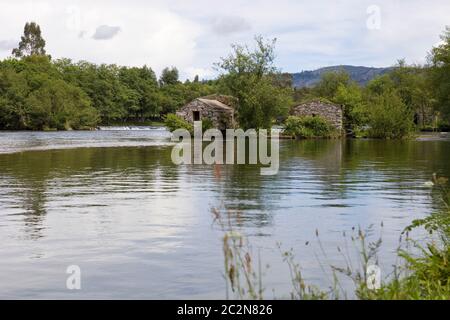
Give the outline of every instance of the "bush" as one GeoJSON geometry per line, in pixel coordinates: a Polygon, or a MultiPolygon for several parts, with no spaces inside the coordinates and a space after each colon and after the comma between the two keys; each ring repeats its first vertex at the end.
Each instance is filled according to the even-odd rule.
{"type": "Polygon", "coordinates": [[[61,80],[48,80],[43,83],[39,89],[32,92],[26,99],[25,114],[28,119],[27,124],[30,129],[37,130],[57,130],[86,129],[94,127],[97,123],[99,119],[98,112],[91,105],[89,100],[82,90],[67,83],[61,80]]]}
{"type": "Polygon", "coordinates": [[[371,107],[369,111],[368,123],[369,125],[369,136],[373,138],[388,139],[401,139],[409,137],[413,133],[414,129],[413,115],[397,94],[393,93],[384,93],[386,94],[379,95],[372,99],[371,107]]]}
{"type": "Polygon", "coordinates": [[[174,114],[167,114],[164,121],[165,126],[168,128],[170,132],[172,132],[177,129],[185,129],[192,133],[193,131],[193,127],[190,123],[178,116],[174,114]]]}
{"type": "Polygon", "coordinates": [[[203,119],[202,120],[202,131],[205,132],[205,131],[214,127],[214,125],[212,121],[213,120],[211,120],[207,118],[203,119]]]}
{"type": "MultiPolygon", "coordinates": [[[[289,270],[288,277],[290,284],[289,298],[294,300],[327,299],[345,299],[354,297],[363,300],[450,300],[450,188],[447,177],[438,177],[435,173],[432,181],[439,200],[443,201],[446,206],[442,210],[423,219],[413,221],[402,233],[401,239],[406,235],[406,243],[396,252],[401,261],[395,264],[393,273],[386,275],[385,280],[381,282],[378,289],[370,288],[370,274],[368,270],[368,265],[378,264],[379,259],[378,254],[383,243],[382,238],[371,240],[373,233],[373,225],[366,230],[353,228],[350,234],[343,233],[345,244],[344,250],[337,246],[338,253],[343,256],[345,262],[344,266],[329,265],[332,286],[325,289],[309,284],[305,281],[300,264],[295,261],[293,250],[284,251],[278,243],[280,253],[289,270]],[[408,233],[421,226],[427,231],[434,235],[429,238],[421,237],[420,243],[410,238],[408,233]],[[350,281],[354,284],[354,291],[349,291],[341,285],[341,276],[350,281]],[[357,253],[356,266],[350,259],[349,248],[353,249],[357,253]],[[426,240],[425,245],[419,244],[426,240]]],[[[225,217],[220,209],[212,208],[214,222],[224,231],[223,242],[223,248],[225,272],[224,273],[227,286],[237,299],[254,299],[263,300],[265,296],[265,287],[263,281],[263,276],[268,268],[264,270],[255,265],[255,261],[261,266],[261,257],[254,258],[251,249],[251,245],[247,236],[235,230],[229,222],[231,213],[227,211],[225,217]]],[[[323,256],[328,256],[321,244],[318,230],[316,230],[316,237],[323,256]]],[[[291,116],[292,122],[299,119],[291,116]]],[[[322,264],[318,261],[321,268],[325,271],[322,264]]]]}
{"type": "Polygon", "coordinates": [[[333,138],[339,136],[339,132],[329,124],[326,120],[321,117],[315,117],[307,116],[305,117],[289,116],[285,122],[285,126],[284,133],[298,138],[333,138]]]}
{"type": "Polygon", "coordinates": [[[446,122],[442,120],[441,119],[438,123],[438,131],[445,132],[449,132],[450,130],[450,122],[446,122]]]}
{"type": "Polygon", "coordinates": [[[367,108],[366,103],[364,99],[362,89],[356,84],[352,83],[352,84],[346,86],[342,84],[338,86],[336,93],[333,99],[334,102],[338,104],[343,105],[344,119],[344,127],[347,133],[351,133],[355,136],[361,136],[361,132],[364,131],[364,127],[367,123],[367,108]]]}

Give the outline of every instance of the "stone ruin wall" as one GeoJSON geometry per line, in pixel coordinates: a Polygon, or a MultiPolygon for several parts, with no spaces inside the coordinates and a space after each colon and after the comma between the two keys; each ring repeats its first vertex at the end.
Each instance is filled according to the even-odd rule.
{"type": "Polygon", "coordinates": [[[200,119],[204,119],[206,118],[211,120],[213,124],[214,128],[222,130],[229,128],[234,128],[234,123],[233,110],[227,110],[216,108],[209,106],[202,102],[198,100],[194,100],[180,109],[176,114],[192,124],[194,121],[193,116],[193,112],[196,111],[200,112],[200,119]]]}
{"type": "Polygon", "coordinates": [[[341,107],[337,105],[330,104],[319,102],[313,102],[311,103],[303,104],[293,108],[292,115],[301,117],[306,116],[314,116],[312,115],[320,116],[327,120],[331,125],[340,130],[342,130],[343,126],[343,112],[341,107]]]}

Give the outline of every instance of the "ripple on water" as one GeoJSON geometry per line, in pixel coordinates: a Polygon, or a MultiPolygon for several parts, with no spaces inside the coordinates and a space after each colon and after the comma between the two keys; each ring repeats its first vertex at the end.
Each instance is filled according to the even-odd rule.
{"type": "Polygon", "coordinates": [[[431,213],[438,205],[432,189],[423,186],[434,171],[450,177],[450,147],[442,142],[432,142],[434,145],[370,141],[282,141],[280,151],[280,173],[275,176],[260,176],[258,166],[175,166],[170,161],[171,147],[158,132],[104,132],[76,133],[9,133],[0,135],[2,150],[27,150],[38,147],[49,149],[82,144],[85,148],[8,153],[0,155],[0,261],[0,297],[67,297],[65,290],[60,289],[66,265],[80,264],[86,276],[83,297],[111,297],[184,298],[188,289],[201,295],[222,298],[222,233],[212,225],[211,207],[219,208],[241,232],[250,235],[255,248],[260,248],[263,260],[271,265],[266,287],[286,292],[285,270],[275,244],[280,241],[285,248],[294,248],[308,278],[325,285],[313,251],[304,243],[314,241],[315,230],[319,228],[322,245],[330,252],[330,259],[338,259],[333,250],[342,239],[342,231],[359,226],[379,225],[383,220],[383,256],[389,265],[395,262],[393,254],[398,245],[399,232],[413,219],[431,213]],[[105,148],[88,148],[93,145],[105,148]]]}

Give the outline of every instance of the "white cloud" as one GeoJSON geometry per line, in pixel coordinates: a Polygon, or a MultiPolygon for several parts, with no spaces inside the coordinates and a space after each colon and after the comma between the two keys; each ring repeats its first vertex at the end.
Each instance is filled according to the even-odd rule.
{"type": "Polygon", "coordinates": [[[11,39],[19,39],[25,22],[33,20],[39,23],[47,43],[47,50],[54,58],[63,57],[100,63],[114,63],[124,65],[141,65],[146,64],[159,73],[165,66],[176,65],[184,77],[200,76],[213,77],[212,64],[229,53],[230,42],[251,43],[254,34],[278,38],[277,49],[277,65],[286,71],[296,71],[334,64],[353,64],[377,66],[391,65],[399,58],[406,58],[408,62],[423,62],[427,53],[439,40],[439,35],[445,28],[450,10],[450,2],[446,0],[436,0],[431,4],[427,1],[418,0],[402,1],[379,0],[375,2],[381,9],[381,30],[370,30],[366,28],[367,6],[374,4],[372,0],[303,1],[299,0],[257,0],[253,1],[235,0],[223,1],[199,0],[195,1],[173,0],[130,0],[126,2],[116,0],[78,1],[75,6],[72,0],[36,0],[32,1],[2,0],[0,7],[0,18],[2,25],[0,32],[0,58],[8,56],[10,52],[11,39]],[[110,26],[108,30],[99,33],[98,26],[110,26]],[[109,38],[108,41],[95,41],[92,37],[109,38]]]}
{"type": "Polygon", "coordinates": [[[117,35],[121,30],[121,27],[115,26],[102,25],[98,27],[97,27],[94,34],[92,38],[96,40],[107,40],[111,39],[117,35]]]}
{"type": "Polygon", "coordinates": [[[0,40],[0,51],[12,51],[13,48],[17,46],[18,42],[14,40],[0,40]]]}
{"type": "Polygon", "coordinates": [[[223,17],[218,17],[214,19],[213,23],[212,28],[215,33],[219,35],[228,35],[241,32],[247,31],[251,29],[251,27],[247,20],[241,17],[237,16],[221,16],[223,17]]]}

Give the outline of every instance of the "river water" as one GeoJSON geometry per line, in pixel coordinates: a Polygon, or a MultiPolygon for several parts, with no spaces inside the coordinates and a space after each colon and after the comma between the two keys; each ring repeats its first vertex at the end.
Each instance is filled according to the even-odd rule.
{"type": "Polygon", "coordinates": [[[121,130],[82,132],[0,132],[0,298],[148,298],[152,299],[225,298],[225,282],[223,278],[222,231],[213,222],[211,210],[215,208],[228,215],[234,228],[249,237],[253,252],[268,268],[263,271],[267,298],[286,297],[290,289],[287,266],[283,262],[277,243],[285,250],[292,248],[308,282],[326,288],[331,285],[329,265],[341,265],[345,262],[336,247],[345,248],[354,259],[356,249],[347,243],[343,233],[351,234],[353,228],[367,228],[372,225],[374,239],[381,235],[383,241],[379,254],[379,261],[384,276],[390,272],[402,230],[414,219],[428,215],[439,208],[440,204],[428,182],[433,173],[450,177],[450,141],[410,141],[336,140],[280,141],[280,172],[274,176],[260,176],[259,167],[250,165],[192,166],[172,164],[169,134],[164,129],[152,128],[148,130],[121,130]],[[75,264],[81,268],[81,290],[68,290],[66,268],[75,264]]]}

